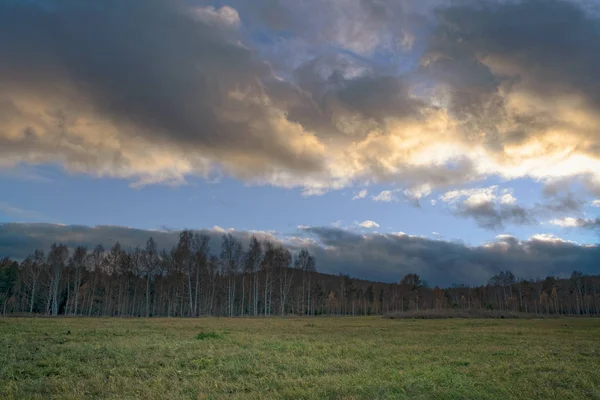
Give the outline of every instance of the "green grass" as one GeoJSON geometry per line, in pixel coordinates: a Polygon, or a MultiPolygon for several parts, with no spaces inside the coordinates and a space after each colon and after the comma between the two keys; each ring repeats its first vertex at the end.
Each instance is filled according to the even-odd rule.
{"type": "Polygon", "coordinates": [[[600,399],[600,319],[500,320],[393,320],[376,317],[357,318],[179,319],[32,319],[18,318],[0,319],[0,398],[79,399],[83,398],[158,399],[473,399],[543,398],[554,399],[600,399]]]}

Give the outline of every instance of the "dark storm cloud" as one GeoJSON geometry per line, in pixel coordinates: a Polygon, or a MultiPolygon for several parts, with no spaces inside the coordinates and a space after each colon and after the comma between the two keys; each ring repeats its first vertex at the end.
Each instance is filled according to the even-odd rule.
{"type": "Polygon", "coordinates": [[[346,55],[328,55],[312,59],[298,67],[294,72],[296,80],[300,88],[310,94],[311,102],[297,102],[289,107],[289,118],[300,123],[307,128],[320,132],[327,132],[332,136],[349,136],[355,139],[361,139],[374,129],[385,129],[382,125],[384,119],[392,117],[399,120],[411,118],[423,118],[419,113],[428,107],[422,100],[412,97],[410,84],[404,77],[383,75],[366,62],[346,55]],[[353,122],[344,124],[344,120],[353,122]]]}
{"type": "MultiPolygon", "coordinates": [[[[519,143],[551,126],[578,129],[575,124],[571,125],[542,110],[521,110],[520,115],[511,117],[514,127],[498,136],[498,128],[508,117],[505,109],[507,97],[518,88],[545,100],[576,94],[583,96],[590,107],[597,109],[600,105],[600,83],[597,78],[600,67],[600,26],[598,18],[588,13],[578,3],[558,0],[525,0],[521,1],[465,1],[462,6],[440,7],[437,12],[438,27],[424,58],[426,65],[421,72],[450,88],[450,108],[458,117],[468,120],[470,129],[487,131],[486,141],[490,149],[502,150],[504,145],[519,143]]],[[[597,155],[598,146],[595,142],[584,150],[597,155]]],[[[591,132],[581,132],[587,136],[591,132]]]]}
{"type": "MultiPolygon", "coordinates": [[[[66,131],[78,129],[72,121],[84,118],[83,111],[77,107],[78,102],[87,104],[105,120],[117,126],[121,133],[133,137],[141,135],[157,144],[168,143],[183,149],[189,148],[206,157],[221,155],[225,158],[243,152],[248,158],[263,157],[268,169],[278,167],[301,171],[314,171],[320,169],[320,161],[307,152],[290,147],[288,140],[271,121],[273,117],[269,108],[261,104],[260,96],[269,91],[266,82],[274,78],[269,66],[241,44],[234,25],[238,14],[229,8],[230,14],[202,8],[192,9],[180,1],[161,1],[111,0],[95,3],[64,0],[47,2],[44,6],[36,2],[3,2],[0,7],[0,87],[4,89],[4,104],[15,108],[0,124],[11,124],[8,119],[26,110],[17,110],[12,98],[28,91],[54,97],[64,104],[46,105],[55,125],[53,129],[66,131]],[[240,90],[247,98],[242,101],[231,100],[231,91],[240,90]],[[221,18],[223,23],[213,23],[221,18]]],[[[35,137],[45,134],[32,128],[32,135],[24,138],[22,151],[35,151],[35,137]]]]}
{"type": "Polygon", "coordinates": [[[590,275],[598,272],[597,265],[600,255],[600,249],[597,245],[587,247],[553,238],[546,238],[542,236],[525,241],[520,241],[512,237],[501,237],[495,242],[488,245],[472,247],[459,242],[448,242],[406,235],[357,235],[350,233],[340,234],[339,230],[327,228],[309,228],[309,232],[315,235],[324,247],[314,248],[321,267],[334,272],[346,272],[352,275],[388,281],[397,280],[407,273],[416,272],[433,284],[448,285],[454,283],[479,284],[485,282],[493,275],[503,270],[511,270],[518,276],[524,278],[544,277],[548,275],[567,276],[575,269],[584,271],[590,275]]]}
{"type": "MultiPolygon", "coordinates": [[[[89,250],[99,244],[108,249],[118,241],[124,248],[131,249],[137,246],[144,246],[150,236],[156,241],[158,247],[168,250],[178,243],[180,231],[164,229],[158,230],[146,230],[115,226],[99,226],[61,225],[41,223],[5,223],[0,225],[0,258],[7,257],[22,259],[31,253],[33,249],[47,249],[54,243],[63,243],[73,248],[80,245],[87,246],[89,250]]],[[[224,230],[217,227],[212,229],[202,229],[195,232],[209,236],[212,251],[218,255],[221,237],[225,234],[230,233],[246,243],[253,234],[262,240],[273,240],[275,236],[266,232],[238,232],[230,230],[224,230]]]]}
{"type": "Polygon", "coordinates": [[[600,68],[600,26],[597,19],[593,18],[575,3],[558,0],[526,0],[502,2],[485,1],[475,2],[475,6],[450,8],[440,11],[441,20],[446,24],[445,33],[449,33],[454,39],[460,39],[458,46],[473,54],[499,56],[503,61],[514,63],[532,84],[537,92],[543,95],[556,95],[558,90],[570,87],[580,90],[597,102],[600,98],[600,85],[597,79],[597,72],[600,68]]]}
{"type": "MultiPolygon", "coordinates": [[[[520,241],[513,237],[503,236],[491,244],[472,247],[459,242],[450,242],[400,234],[375,234],[361,235],[339,229],[319,227],[303,228],[296,237],[257,232],[231,232],[245,243],[253,233],[262,240],[280,241],[291,248],[307,247],[316,255],[318,270],[330,274],[347,273],[354,277],[391,282],[397,281],[406,274],[416,272],[432,284],[447,285],[454,283],[482,284],[499,271],[510,269],[519,277],[536,278],[548,276],[567,276],[575,269],[588,274],[598,273],[597,263],[600,258],[600,248],[596,246],[582,246],[555,238],[541,235],[526,241],[520,241]]],[[[82,226],[65,226],[46,224],[12,224],[0,224],[0,257],[9,256],[18,259],[24,258],[36,248],[48,248],[53,242],[62,242],[70,246],[85,245],[89,248],[101,243],[106,249],[118,241],[126,248],[142,246],[151,235],[160,247],[169,248],[177,242],[179,231],[153,231],[107,226],[86,227],[82,226]]],[[[212,251],[218,254],[222,229],[199,230],[211,238],[212,251]]]]}
{"type": "Polygon", "coordinates": [[[399,78],[382,76],[375,78],[361,78],[353,80],[338,91],[337,96],[339,100],[352,109],[358,110],[365,116],[379,121],[386,117],[393,116],[397,118],[412,117],[418,115],[419,111],[424,108],[424,103],[411,97],[410,91],[410,87],[399,78]]]}

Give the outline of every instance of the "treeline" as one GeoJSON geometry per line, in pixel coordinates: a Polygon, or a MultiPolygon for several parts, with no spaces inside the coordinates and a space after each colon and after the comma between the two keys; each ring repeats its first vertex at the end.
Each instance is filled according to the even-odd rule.
{"type": "Polygon", "coordinates": [[[543,314],[600,315],[600,277],[573,272],[571,279],[518,280],[512,272],[506,271],[492,277],[487,285],[472,287],[458,284],[448,288],[430,287],[416,274],[408,274],[398,283],[383,283],[352,279],[347,275],[330,275],[316,272],[316,259],[305,248],[294,254],[280,245],[252,237],[246,247],[230,233],[222,237],[219,254],[211,254],[208,236],[190,231],[182,231],[176,246],[169,251],[159,249],[151,237],[144,247],[126,250],[117,242],[111,249],[105,249],[100,245],[91,250],[81,247],[70,249],[65,244],[54,244],[47,251],[37,250],[20,263],[9,259],[0,260],[0,309],[4,315],[38,314],[49,315],[143,317],[254,316],[285,315],[363,315],[399,313],[406,311],[457,309],[482,309],[543,314]]]}

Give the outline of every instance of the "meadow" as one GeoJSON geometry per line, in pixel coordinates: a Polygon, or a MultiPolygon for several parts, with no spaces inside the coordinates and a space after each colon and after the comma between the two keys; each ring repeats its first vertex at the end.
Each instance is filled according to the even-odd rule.
{"type": "Polygon", "coordinates": [[[325,318],[216,318],[182,319],[54,318],[0,318],[0,399],[101,399],[413,399],[523,399],[542,398],[565,399],[600,399],[600,319],[571,318],[522,320],[458,319],[433,320],[386,319],[379,317],[325,318]]]}

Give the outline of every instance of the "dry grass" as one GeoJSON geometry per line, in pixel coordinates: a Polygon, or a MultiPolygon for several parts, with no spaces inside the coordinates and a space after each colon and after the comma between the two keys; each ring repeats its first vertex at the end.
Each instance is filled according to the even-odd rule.
{"type": "Polygon", "coordinates": [[[600,399],[600,319],[549,319],[545,320],[495,319],[396,320],[373,317],[354,318],[218,319],[86,319],[82,318],[40,319],[13,318],[0,320],[0,398],[49,399],[109,398],[114,399],[381,399],[494,399],[521,398],[600,399]]]}
{"type": "Polygon", "coordinates": [[[497,319],[535,319],[558,318],[563,318],[558,315],[550,315],[544,314],[540,315],[532,313],[515,312],[494,310],[486,310],[474,309],[470,310],[466,309],[459,309],[455,310],[449,309],[444,309],[442,310],[406,311],[406,312],[393,313],[385,315],[384,318],[397,319],[437,319],[458,318],[469,319],[474,318],[497,319]]]}

